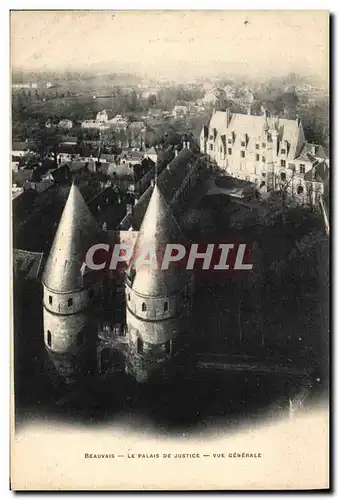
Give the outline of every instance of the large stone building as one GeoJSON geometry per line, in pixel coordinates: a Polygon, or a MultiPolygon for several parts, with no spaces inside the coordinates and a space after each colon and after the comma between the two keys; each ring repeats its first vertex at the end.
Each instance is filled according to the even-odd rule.
{"type": "Polygon", "coordinates": [[[96,372],[103,376],[117,369],[117,364],[141,382],[148,380],[155,371],[167,375],[176,371],[175,359],[182,355],[189,339],[193,281],[192,273],[176,267],[165,270],[153,270],[149,266],[136,268],[132,262],[123,274],[108,270],[100,274],[83,266],[86,251],[96,243],[114,244],[126,243],[132,246],[137,255],[145,245],[152,243],[160,252],[167,243],[179,243],[185,241],[173,212],[180,213],[178,206],[184,204],[189,195],[189,188],[194,186],[203,170],[201,160],[186,147],[179,152],[157,177],[122,222],[118,230],[104,231],[100,229],[76,185],[72,185],[43,274],[44,343],[57,370],[67,376],[85,369],[85,364],[89,358],[96,359],[96,372]]]}
{"type": "Polygon", "coordinates": [[[249,114],[232,113],[229,108],[225,111],[214,111],[208,126],[203,127],[200,137],[200,150],[216,165],[228,175],[254,183],[262,190],[279,190],[284,189],[297,200],[303,203],[314,204],[319,196],[323,194],[325,179],[328,174],[328,160],[322,146],[308,143],[305,139],[303,127],[300,119],[291,120],[273,117],[265,110],[262,116],[256,116],[249,114]]]}

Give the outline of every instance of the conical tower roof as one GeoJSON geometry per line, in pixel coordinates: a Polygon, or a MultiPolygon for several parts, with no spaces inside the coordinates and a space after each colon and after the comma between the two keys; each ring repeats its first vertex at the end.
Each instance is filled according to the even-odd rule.
{"type": "Polygon", "coordinates": [[[185,244],[186,242],[178,224],[173,215],[169,206],[162,195],[156,183],[147,209],[134,247],[134,261],[148,248],[155,248],[159,269],[152,269],[152,265],[141,265],[139,268],[133,261],[128,273],[132,280],[132,289],[141,294],[147,296],[166,296],[175,291],[181,289],[185,280],[185,268],[177,263],[174,265],[170,263],[168,269],[164,270],[160,270],[163,255],[166,244],[185,244]]]}
{"type": "Polygon", "coordinates": [[[44,271],[42,281],[45,286],[52,291],[59,292],[69,292],[81,289],[83,287],[81,269],[86,253],[90,246],[98,242],[99,229],[78,188],[72,184],[60,221],[49,256],[44,271]]]}

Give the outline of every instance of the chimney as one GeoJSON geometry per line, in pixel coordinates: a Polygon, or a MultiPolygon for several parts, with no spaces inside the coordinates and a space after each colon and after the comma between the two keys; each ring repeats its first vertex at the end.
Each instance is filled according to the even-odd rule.
{"type": "Polygon", "coordinates": [[[231,116],[231,111],[228,107],[226,110],[226,127],[228,127],[230,122],[231,116]]]}
{"type": "Polygon", "coordinates": [[[251,115],[251,108],[248,108],[247,113],[249,115],[251,115]]]}
{"type": "Polygon", "coordinates": [[[272,140],[272,142],[273,158],[275,159],[277,155],[278,151],[278,132],[276,129],[272,129],[270,132],[272,140]]]}

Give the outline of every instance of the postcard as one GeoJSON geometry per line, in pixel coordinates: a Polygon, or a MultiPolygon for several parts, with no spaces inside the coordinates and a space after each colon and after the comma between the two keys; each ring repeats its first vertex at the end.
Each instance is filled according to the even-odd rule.
{"type": "Polygon", "coordinates": [[[18,11],[11,11],[11,125],[13,309],[11,391],[11,488],[16,491],[251,490],[329,490],[329,473],[330,358],[329,273],[330,218],[329,35],[330,16],[328,11],[140,11],[18,11]]]}

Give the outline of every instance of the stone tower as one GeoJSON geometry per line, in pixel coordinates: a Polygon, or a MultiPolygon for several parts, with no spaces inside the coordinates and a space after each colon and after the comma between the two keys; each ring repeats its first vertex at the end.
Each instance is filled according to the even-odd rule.
{"type": "Polygon", "coordinates": [[[82,266],[86,252],[90,246],[99,241],[99,230],[94,219],[77,187],[73,183],[66,203],[44,271],[42,280],[43,290],[44,340],[47,349],[51,354],[62,355],[68,354],[74,357],[81,349],[86,339],[86,328],[88,324],[88,309],[95,297],[101,294],[101,282],[86,285],[82,271],[82,266]]]}
{"type": "MultiPolygon", "coordinates": [[[[146,382],[154,372],[161,372],[166,375],[176,371],[176,365],[175,361],[185,349],[189,337],[190,325],[191,300],[193,289],[193,275],[181,265],[173,264],[166,270],[156,269],[149,265],[137,266],[133,260],[126,274],[126,318],[129,349],[128,348],[127,369],[140,382],[146,382]]],[[[185,244],[185,240],[169,206],[164,199],[156,183],[135,244],[134,251],[136,258],[146,248],[151,246],[155,249],[156,255],[162,255],[166,244],[185,244]]]]}

